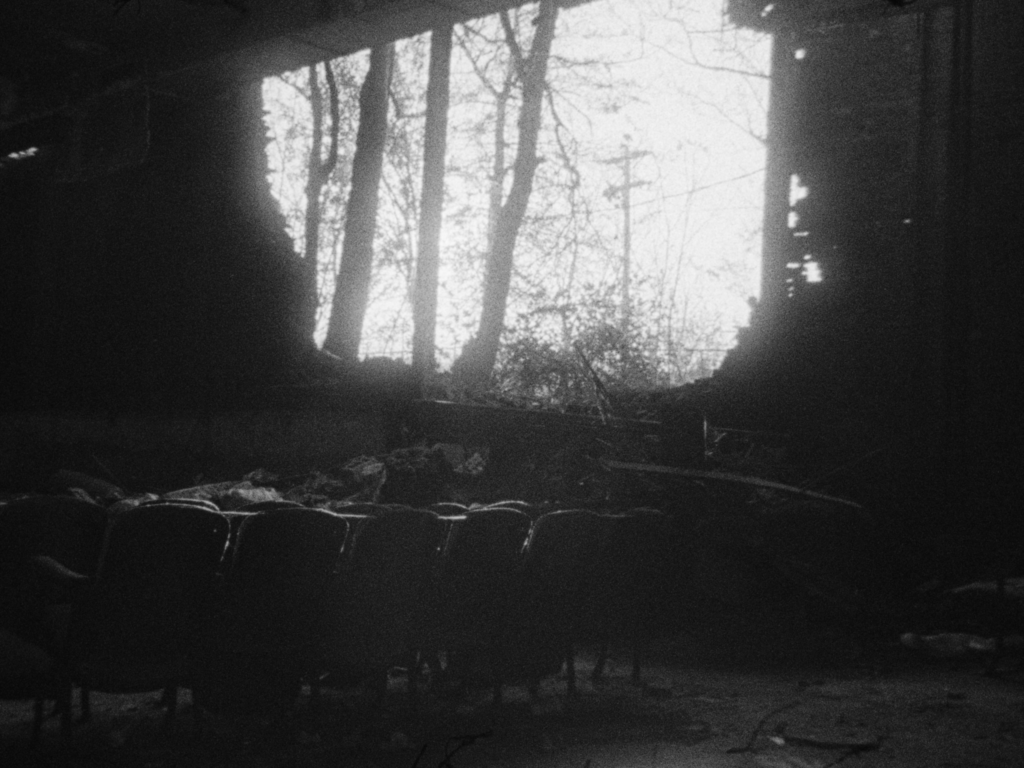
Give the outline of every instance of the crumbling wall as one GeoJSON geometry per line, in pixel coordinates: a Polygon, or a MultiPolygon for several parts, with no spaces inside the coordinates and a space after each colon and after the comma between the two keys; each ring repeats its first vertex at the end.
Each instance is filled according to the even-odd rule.
{"type": "Polygon", "coordinates": [[[296,257],[266,180],[265,138],[259,83],[195,101],[148,93],[148,149],[141,164],[103,169],[74,159],[95,137],[75,135],[72,120],[56,136],[46,135],[35,156],[0,168],[0,207],[6,211],[0,229],[5,244],[0,279],[3,289],[3,407],[68,407],[114,411],[130,408],[197,407],[219,402],[251,387],[282,380],[292,360],[311,343],[302,339],[294,319],[297,303],[296,257]]]}
{"type": "Polygon", "coordinates": [[[799,434],[795,444],[824,471],[881,449],[925,464],[934,459],[942,401],[937,341],[942,333],[941,270],[944,256],[922,247],[943,215],[935,200],[926,205],[925,193],[942,186],[945,161],[932,147],[934,132],[948,122],[948,96],[935,100],[933,71],[951,43],[948,18],[927,28],[914,15],[847,23],[821,23],[775,35],[762,293],[752,324],[719,372],[720,381],[742,381],[750,393],[748,408],[775,429],[799,434]]]}
{"type": "MultiPolygon", "coordinates": [[[[718,403],[752,421],[793,434],[809,466],[825,473],[847,465],[851,492],[893,511],[913,538],[925,527],[955,540],[962,556],[969,537],[977,537],[974,555],[982,565],[996,549],[1020,539],[1020,463],[1024,431],[1018,392],[1024,369],[1024,308],[1022,304],[1024,228],[1024,5],[1012,1],[867,7],[845,16],[839,7],[781,2],[776,3],[775,50],[771,105],[762,298],[752,322],[714,380],[718,403]]],[[[772,25],[758,12],[759,26],[772,25]]]]}

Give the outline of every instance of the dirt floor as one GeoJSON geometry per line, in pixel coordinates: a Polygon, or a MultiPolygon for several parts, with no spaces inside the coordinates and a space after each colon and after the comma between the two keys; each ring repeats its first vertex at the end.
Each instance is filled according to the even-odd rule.
{"type": "Polygon", "coordinates": [[[4,702],[0,708],[0,766],[126,766],[148,768],[236,766],[259,768],[337,768],[350,765],[389,768],[461,768],[496,766],[551,768],[666,768],[670,766],[823,768],[845,762],[861,767],[1024,766],[1024,674],[1018,670],[987,678],[980,666],[933,665],[904,656],[881,665],[739,667],[735,664],[680,662],[676,648],[645,669],[643,687],[630,684],[627,654],[614,655],[606,682],[596,687],[587,677],[594,657],[581,654],[579,694],[567,698],[564,677],[547,681],[533,702],[522,687],[509,687],[504,704],[495,707],[485,691],[441,699],[427,693],[413,716],[400,679],[393,681],[384,713],[370,714],[357,692],[326,692],[319,717],[314,720],[303,699],[294,721],[284,728],[272,723],[205,718],[202,732],[197,734],[188,693],[183,694],[178,719],[168,734],[161,733],[160,694],[129,696],[93,695],[93,721],[75,725],[72,753],[61,752],[56,718],[47,721],[42,742],[35,751],[29,744],[32,704],[4,702]]]}

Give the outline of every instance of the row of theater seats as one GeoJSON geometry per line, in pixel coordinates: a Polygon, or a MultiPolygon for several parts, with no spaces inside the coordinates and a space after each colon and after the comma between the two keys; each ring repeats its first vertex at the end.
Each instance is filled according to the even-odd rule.
{"type": "Polygon", "coordinates": [[[35,737],[41,728],[44,698],[57,700],[65,736],[70,732],[71,686],[82,688],[83,715],[87,715],[88,690],[122,693],[164,689],[169,719],[174,717],[177,689],[187,686],[202,709],[232,711],[291,706],[304,680],[318,698],[321,682],[386,684],[387,670],[398,663],[409,668],[412,687],[422,660],[446,660],[444,675],[449,681],[492,684],[498,698],[505,683],[536,684],[568,663],[570,689],[575,688],[574,651],[578,643],[620,637],[638,644],[654,630],[676,574],[669,520],[653,510],[605,516],[581,509],[539,513],[518,502],[468,509],[446,504],[429,509],[357,504],[333,512],[282,502],[263,503],[235,512],[221,512],[208,502],[154,502],[109,517],[102,508],[68,497],[35,497],[0,507],[2,639],[8,660],[0,671],[0,695],[36,699],[35,737]]]}

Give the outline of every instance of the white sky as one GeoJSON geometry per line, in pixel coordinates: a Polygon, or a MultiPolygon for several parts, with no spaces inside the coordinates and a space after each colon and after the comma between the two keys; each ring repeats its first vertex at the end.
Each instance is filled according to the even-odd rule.
{"type": "MultiPolygon", "coordinates": [[[[649,187],[633,190],[633,246],[639,260],[683,260],[702,270],[728,271],[724,261],[743,263],[744,278],[730,285],[711,279],[701,291],[710,302],[720,305],[734,323],[742,323],[747,309],[746,298],[758,292],[760,241],[751,235],[760,230],[763,205],[764,146],[749,134],[764,135],[767,81],[694,66],[694,60],[713,66],[741,67],[768,72],[768,41],[751,35],[740,36],[739,43],[751,63],[741,63],[736,55],[720,53],[718,34],[724,25],[718,0],[606,0],[568,11],[567,15],[586,17],[589,26],[596,29],[620,28],[624,34],[601,43],[603,49],[618,52],[622,62],[613,69],[631,91],[632,101],[617,113],[592,115],[594,157],[620,155],[624,137],[628,135],[633,149],[651,153],[634,164],[634,179],[651,182],[649,187]],[[687,36],[682,24],[694,31],[687,36]]],[[[560,53],[593,51],[596,41],[582,32],[558,39],[560,53]]],[[[605,169],[608,184],[621,183],[621,171],[611,166],[605,169]]]]}
{"type": "MultiPolygon", "coordinates": [[[[744,77],[727,70],[768,71],[769,39],[726,29],[720,0],[601,0],[562,12],[552,54],[569,59],[597,59],[612,63],[599,74],[587,76],[598,84],[593,88],[568,83],[558,111],[579,143],[582,184],[596,195],[597,227],[612,252],[621,253],[622,215],[618,199],[603,198],[601,192],[622,182],[622,169],[604,162],[621,154],[627,135],[633,150],[649,153],[634,163],[633,179],[647,184],[632,191],[632,247],[635,281],[646,273],[660,289],[673,294],[699,323],[719,329],[712,340],[697,343],[719,347],[729,346],[749,313],[747,298],[758,294],[765,149],[756,136],[764,136],[768,81],[762,77],[744,77]]],[[[368,311],[363,353],[401,356],[409,351],[405,331],[383,343],[383,330],[397,327],[388,317],[399,310],[408,315],[407,296],[390,296],[368,311]]],[[[442,288],[437,341],[442,352],[457,350],[466,339],[445,329],[445,318],[466,318],[478,311],[442,288]]],[[[462,265],[442,265],[442,279],[450,288],[461,281],[480,282],[482,275],[465,274],[462,265]]],[[[621,266],[606,253],[584,268],[613,280],[621,266]]],[[[443,240],[457,238],[450,221],[443,230],[443,240]]],[[[486,202],[465,200],[486,215],[486,202]]],[[[455,56],[453,71],[469,67],[455,56]]],[[[448,180],[449,192],[460,189],[456,179],[448,180]]],[[[453,105],[452,124],[460,119],[453,105]]]]}

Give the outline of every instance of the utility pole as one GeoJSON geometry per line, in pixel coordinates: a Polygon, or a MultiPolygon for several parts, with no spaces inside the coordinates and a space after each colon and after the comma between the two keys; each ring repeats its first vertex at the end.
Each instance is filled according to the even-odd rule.
{"type": "Polygon", "coordinates": [[[621,323],[624,331],[628,329],[631,312],[631,188],[649,185],[649,182],[632,181],[632,162],[651,153],[646,151],[631,151],[629,144],[631,137],[627,134],[624,140],[623,151],[620,156],[604,161],[605,164],[622,166],[624,184],[609,187],[604,194],[607,199],[611,199],[617,195],[621,196],[623,216],[623,244],[621,286],[621,323]]]}

